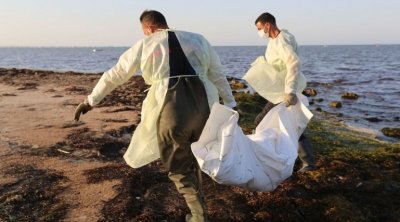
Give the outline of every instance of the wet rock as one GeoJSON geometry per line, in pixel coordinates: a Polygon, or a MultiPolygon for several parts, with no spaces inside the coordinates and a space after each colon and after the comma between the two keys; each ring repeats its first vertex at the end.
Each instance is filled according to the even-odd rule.
{"type": "Polygon", "coordinates": [[[358,95],[355,93],[345,92],[347,93],[344,93],[340,96],[345,99],[350,99],[354,100],[358,99],[358,95]]]}
{"type": "Polygon", "coordinates": [[[317,107],[315,110],[315,111],[322,112],[322,108],[321,107],[317,107]]]}
{"type": "Polygon", "coordinates": [[[337,113],[336,116],[339,117],[343,117],[343,114],[341,113],[337,113]]]}
{"type": "Polygon", "coordinates": [[[330,104],[331,107],[340,108],[342,107],[342,103],[338,101],[332,101],[330,104]]]}
{"type": "Polygon", "coordinates": [[[383,120],[377,117],[369,117],[364,119],[368,120],[366,121],[373,122],[379,122],[383,121],[383,120]]]}
{"type": "Polygon", "coordinates": [[[393,120],[397,122],[398,121],[400,121],[400,117],[394,117],[393,120]]]}
{"type": "Polygon", "coordinates": [[[317,98],[319,99],[314,100],[319,103],[324,101],[324,99],[322,98],[317,98]]]}
{"type": "Polygon", "coordinates": [[[239,89],[243,89],[247,87],[244,83],[238,80],[234,79],[233,78],[230,82],[230,84],[232,88],[233,89],[235,90],[239,89]]]}
{"type": "Polygon", "coordinates": [[[307,88],[305,89],[304,89],[302,93],[304,93],[302,94],[308,97],[314,97],[318,94],[316,90],[312,88],[307,88]]]}
{"type": "Polygon", "coordinates": [[[392,137],[400,139],[400,128],[392,128],[386,127],[382,129],[381,130],[381,131],[385,136],[392,137]]]}

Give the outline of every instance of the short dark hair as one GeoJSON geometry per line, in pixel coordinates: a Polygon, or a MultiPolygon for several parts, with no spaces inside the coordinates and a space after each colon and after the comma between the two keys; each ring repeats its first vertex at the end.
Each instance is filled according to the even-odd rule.
{"type": "Polygon", "coordinates": [[[140,19],[140,21],[141,23],[146,22],[152,23],[151,24],[159,27],[166,26],[167,26],[167,23],[165,18],[160,12],[153,10],[146,10],[141,14],[140,19]]]}
{"type": "Polygon", "coordinates": [[[264,23],[262,24],[269,23],[275,25],[276,25],[276,21],[275,17],[271,14],[266,12],[266,13],[261,14],[256,20],[255,23],[256,24],[259,22],[264,23]]]}

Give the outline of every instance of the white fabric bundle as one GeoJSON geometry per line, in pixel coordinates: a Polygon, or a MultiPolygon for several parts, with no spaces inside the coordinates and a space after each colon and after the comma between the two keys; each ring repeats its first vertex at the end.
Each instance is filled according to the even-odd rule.
{"type": "Polygon", "coordinates": [[[255,133],[251,135],[245,135],[237,123],[238,119],[238,113],[226,106],[216,103],[213,106],[208,120],[198,141],[192,144],[192,150],[202,170],[219,183],[240,186],[250,190],[265,191],[272,191],[284,180],[289,177],[292,173],[295,161],[297,157],[298,140],[313,115],[307,108],[308,103],[306,98],[302,94],[297,94],[299,101],[295,106],[286,107],[284,104],[280,104],[275,107],[268,113],[257,127],[255,133]]]}
{"type": "MultiPolygon", "coordinates": [[[[269,101],[275,104],[282,102],[285,96],[285,92],[287,72],[286,70],[280,72],[272,65],[267,62],[263,56],[259,57],[253,62],[251,67],[243,77],[243,79],[247,81],[256,92],[269,101]]],[[[300,72],[296,77],[296,81],[293,83],[296,93],[301,93],[305,89],[306,85],[306,79],[304,75],[300,72]]]]}

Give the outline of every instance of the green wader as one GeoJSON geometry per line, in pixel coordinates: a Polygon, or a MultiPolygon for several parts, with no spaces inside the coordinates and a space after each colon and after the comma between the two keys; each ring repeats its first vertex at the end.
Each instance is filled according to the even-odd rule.
{"type": "Polygon", "coordinates": [[[167,91],[164,104],[158,120],[158,140],[160,151],[161,160],[165,167],[169,172],[168,176],[175,184],[179,193],[183,195],[191,211],[192,217],[201,219],[191,221],[205,221],[205,212],[202,194],[201,193],[201,172],[194,156],[191,150],[191,144],[199,139],[210,112],[206,94],[202,81],[197,77],[176,77],[173,85],[167,91]]]}
{"type": "Polygon", "coordinates": [[[195,158],[191,150],[191,144],[199,139],[210,112],[206,92],[203,83],[198,77],[196,72],[189,62],[185,54],[177,37],[174,32],[168,32],[169,56],[170,76],[168,90],[166,94],[165,99],[157,124],[157,136],[160,152],[160,156],[161,160],[168,172],[169,178],[174,182],[178,192],[182,194],[191,212],[186,217],[186,221],[195,221],[202,222],[207,220],[205,206],[203,199],[202,190],[201,171],[195,158]]]}

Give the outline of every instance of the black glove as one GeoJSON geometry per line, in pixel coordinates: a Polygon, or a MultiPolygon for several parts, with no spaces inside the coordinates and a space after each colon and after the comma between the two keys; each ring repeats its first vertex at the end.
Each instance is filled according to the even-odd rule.
{"type": "Polygon", "coordinates": [[[76,109],[75,112],[75,120],[78,121],[79,121],[80,116],[82,113],[82,115],[86,113],[92,109],[92,105],[91,107],[86,98],[85,101],[79,104],[76,109]]]}
{"type": "Polygon", "coordinates": [[[297,103],[297,99],[298,101],[296,94],[292,93],[288,94],[286,94],[284,100],[284,102],[287,107],[291,105],[296,105],[297,103]]]}

